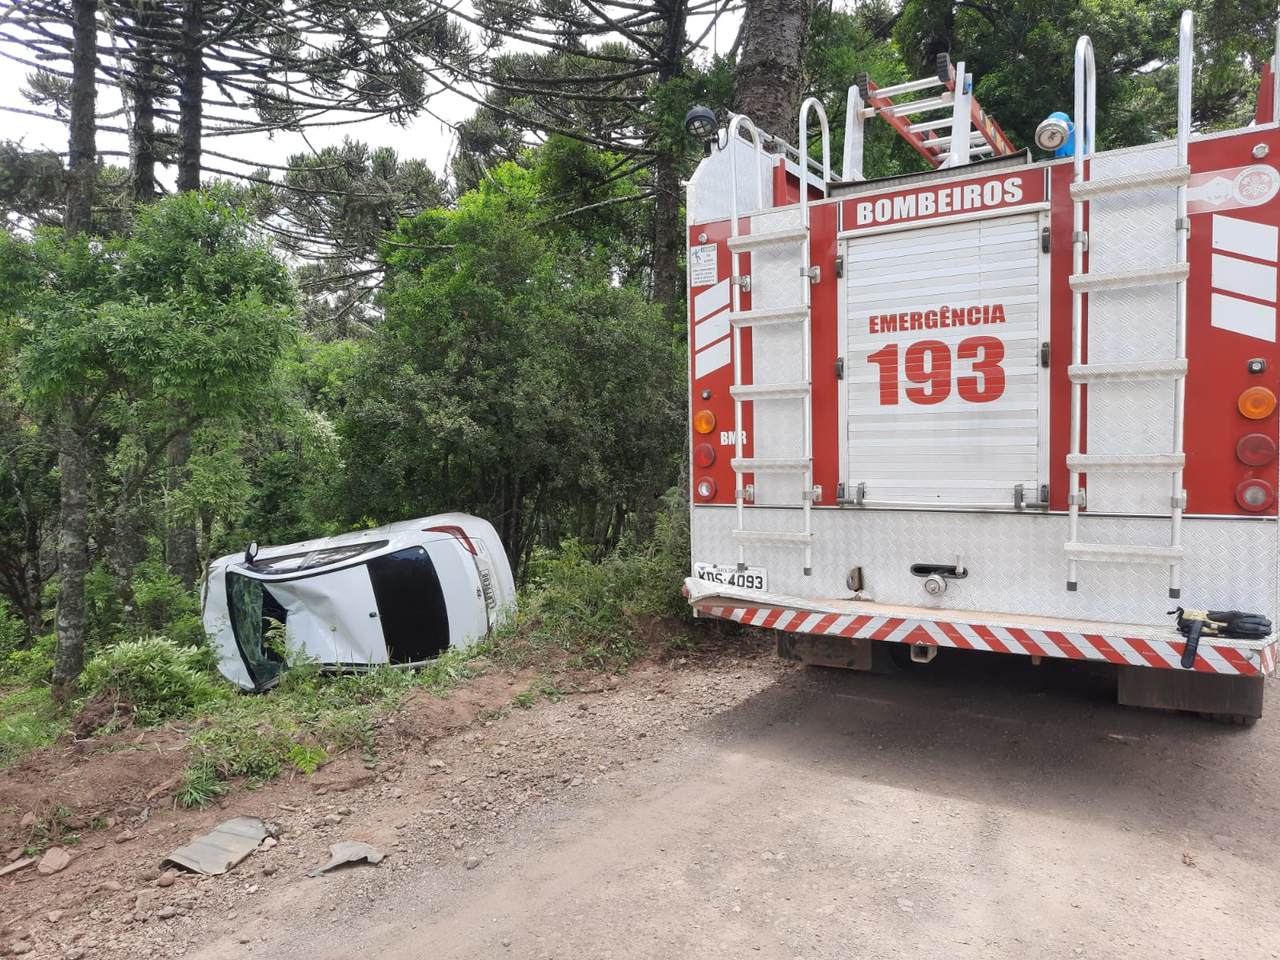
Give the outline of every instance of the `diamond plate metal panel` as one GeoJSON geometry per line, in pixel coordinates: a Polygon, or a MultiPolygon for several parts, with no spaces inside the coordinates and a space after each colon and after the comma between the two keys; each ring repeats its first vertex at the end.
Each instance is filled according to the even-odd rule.
{"type": "MultiPolygon", "coordinates": [[[[1078,592],[1065,591],[1067,561],[1061,548],[1068,535],[1065,515],[819,509],[814,512],[813,576],[802,576],[799,551],[792,547],[752,546],[750,562],[767,567],[770,591],[818,599],[850,596],[844,582],[852,565],[862,566],[869,599],[883,603],[1157,625],[1168,624],[1167,569],[1160,565],[1081,563],[1078,592]],[[930,597],[908,569],[913,562],[954,563],[958,557],[969,571],[967,579],[952,581],[943,597],[930,597]]],[[[1279,554],[1277,521],[1187,518],[1182,528],[1188,556],[1183,569],[1183,602],[1193,607],[1260,611],[1277,620],[1279,554]]],[[[692,513],[693,560],[732,563],[737,553],[729,534],[734,522],[733,508],[695,507],[692,513]]],[[[1082,538],[1092,542],[1167,544],[1168,523],[1157,518],[1114,518],[1082,517],[1082,538]]],[[[751,508],[749,525],[773,531],[799,528],[798,510],[751,508]]]]}
{"type": "MultiPolygon", "coordinates": [[[[1135,189],[1090,200],[1088,217],[1089,273],[1152,269],[1171,265],[1176,259],[1176,190],[1169,188],[1135,189]]],[[[1090,293],[1087,302],[1087,362],[1094,363],[1173,359],[1175,352],[1176,287],[1172,284],[1090,293]]],[[[1174,389],[1172,383],[1094,383],[1087,388],[1085,447],[1090,454],[1168,452],[1172,449],[1172,416],[1174,389]]],[[[1170,474],[1095,471],[1087,475],[1089,511],[1170,515],[1170,474]]],[[[1090,179],[1101,179],[1166,169],[1176,165],[1176,148],[1169,143],[1143,148],[1100,154],[1091,161],[1090,179]]]]}

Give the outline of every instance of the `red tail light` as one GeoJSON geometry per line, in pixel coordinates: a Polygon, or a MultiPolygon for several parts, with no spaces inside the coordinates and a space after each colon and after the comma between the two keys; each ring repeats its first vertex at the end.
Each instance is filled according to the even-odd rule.
{"type": "Polygon", "coordinates": [[[451,525],[444,525],[430,528],[424,528],[424,532],[438,532],[447,534],[452,536],[459,540],[467,551],[473,555],[477,555],[477,549],[461,526],[451,525]]]}
{"type": "Polygon", "coordinates": [[[1246,465],[1256,467],[1268,465],[1275,460],[1277,451],[1276,443],[1267,435],[1260,433],[1252,433],[1246,435],[1239,440],[1236,450],[1236,455],[1239,461],[1246,465]]]}
{"type": "Polygon", "coordinates": [[[693,457],[695,465],[700,468],[708,468],[716,461],[716,452],[709,442],[696,445],[693,451],[693,457]]]}
{"type": "Polygon", "coordinates": [[[1269,509],[1274,501],[1274,488],[1267,481],[1256,479],[1242,481],[1237,487],[1235,493],[1236,502],[1242,509],[1252,512],[1260,512],[1269,509]]]}

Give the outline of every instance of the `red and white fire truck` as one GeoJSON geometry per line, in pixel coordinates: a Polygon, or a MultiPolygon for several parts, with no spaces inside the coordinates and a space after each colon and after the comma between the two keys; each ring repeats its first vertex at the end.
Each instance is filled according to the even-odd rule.
{"type": "MultiPolygon", "coordinates": [[[[937,76],[881,88],[865,77],[849,91],[841,177],[831,173],[828,119],[816,98],[800,108],[798,150],[736,114],[719,130],[708,110],[690,121],[707,136],[707,155],[687,185],[692,568],[685,590],[697,614],[778,630],[780,652],[813,663],[869,669],[878,644],[902,644],[912,660],[927,662],[943,647],[1115,664],[1122,703],[1185,709],[1246,721],[1260,715],[1264,678],[1276,672],[1275,620],[1280,581],[1280,524],[1277,517],[1277,305],[1280,301],[1280,106],[1274,62],[1263,69],[1255,123],[1242,129],[1196,136],[1191,130],[1192,18],[1181,19],[1176,140],[1095,153],[1095,66],[1088,37],[1077,44],[1071,154],[1041,161],[1016,148],[977,103],[964,65],[941,57],[937,76]],[[863,178],[863,126],[878,120],[890,123],[930,163],[931,171],[883,179],[863,178]],[[821,136],[821,162],[811,159],[809,130],[821,136]]],[[[1050,147],[1069,133],[1064,114],[1040,127],[1050,147]]]]}

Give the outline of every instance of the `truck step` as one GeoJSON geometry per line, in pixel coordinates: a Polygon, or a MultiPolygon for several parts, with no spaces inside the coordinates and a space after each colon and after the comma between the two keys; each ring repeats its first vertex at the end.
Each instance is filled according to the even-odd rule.
{"type": "Polygon", "coordinates": [[[1188,367],[1187,359],[1179,359],[1071,365],[1067,368],[1070,381],[1078,383],[1105,382],[1172,381],[1185,378],[1188,367]]]}
{"type": "Polygon", "coordinates": [[[800,472],[810,468],[812,462],[807,458],[741,458],[731,460],[731,468],[738,473],[785,472],[800,472]]]}
{"type": "Polygon", "coordinates": [[[737,327],[752,327],[797,322],[803,322],[809,318],[809,309],[803,305],[785,307],[765,308],[754,310],[742,311],[730,315],[730,322],[737,327]]]}
{"type": "Polygon", "coordinates": [[[1106,178],[1076,182],[1071,185],[1070,193],[1073,200],[1086,200],[1105,195],[1143,189],[1153,189],[1182,186],[1188,183],[1191,171],[1189,164],[1176,167],[1153,171],[1147,171],[1106,178]]]}
{"type": "Polygon", "coordinates": [[[1107,470],[1141,472],[1172,472],[1183,468],[1185,461],[1185,454],[1166,454],[1151,453],[1147,454],[1069,454],[1066,458],[1068,469],[1077,472],[1107,470]]]}
{"type": "Polygon", "coordinates": [[[1185,551],[1182,547],[1127,544],[1116,544],[1069,542],[1065,544],[1066,555],[1072,560],[1103,562],[1169,564],[1180,563],[1184,558],[1185,551]]]}
{"type": "Polygon", "coordinates": [[[1185,281],[1189,273],[1189,265],[1186,261],[1170,265],[1111,272],[1073,274],[1070,278],[1070,285],[1073,291],[1085,293],[1152,286],[1185,281]]]}
{"type": "Polygon", "coordinates": [[[739,400],[803,399],[808,397],[810,393],[810,383],[802,381],[767,384],[754,384],[731,386],[730,393],[733,398],[739,400]]]}
{"type": "Polygon", "coordinates": [[[785,229],[738,236],[729,238],[728,243],[729,249],[734,253],[742,252],[765,246],[789,243],[796,243],[808,240],[808,231],[803,225],[785,229]]]}
{"type": "Polygon", "coordinates": [[[813,533],[784,531],[786,532],[735,529],[731,531],[732,538],[736,541],[742,543],[754,543],[807,546],[813,543],[813,533]]]}

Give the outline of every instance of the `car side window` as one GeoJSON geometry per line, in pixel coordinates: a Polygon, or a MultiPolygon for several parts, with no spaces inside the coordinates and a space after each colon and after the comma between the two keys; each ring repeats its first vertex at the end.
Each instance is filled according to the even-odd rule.
{"type": "Polygon", "coordinates": [[[419,546],[405,549],[371,559],[367,564],[390,662],[395,663],[413,663],[429,659],[443,652],[449,646],[449,622],[446,602],[435,567],[426,550],[419,546]]]}

